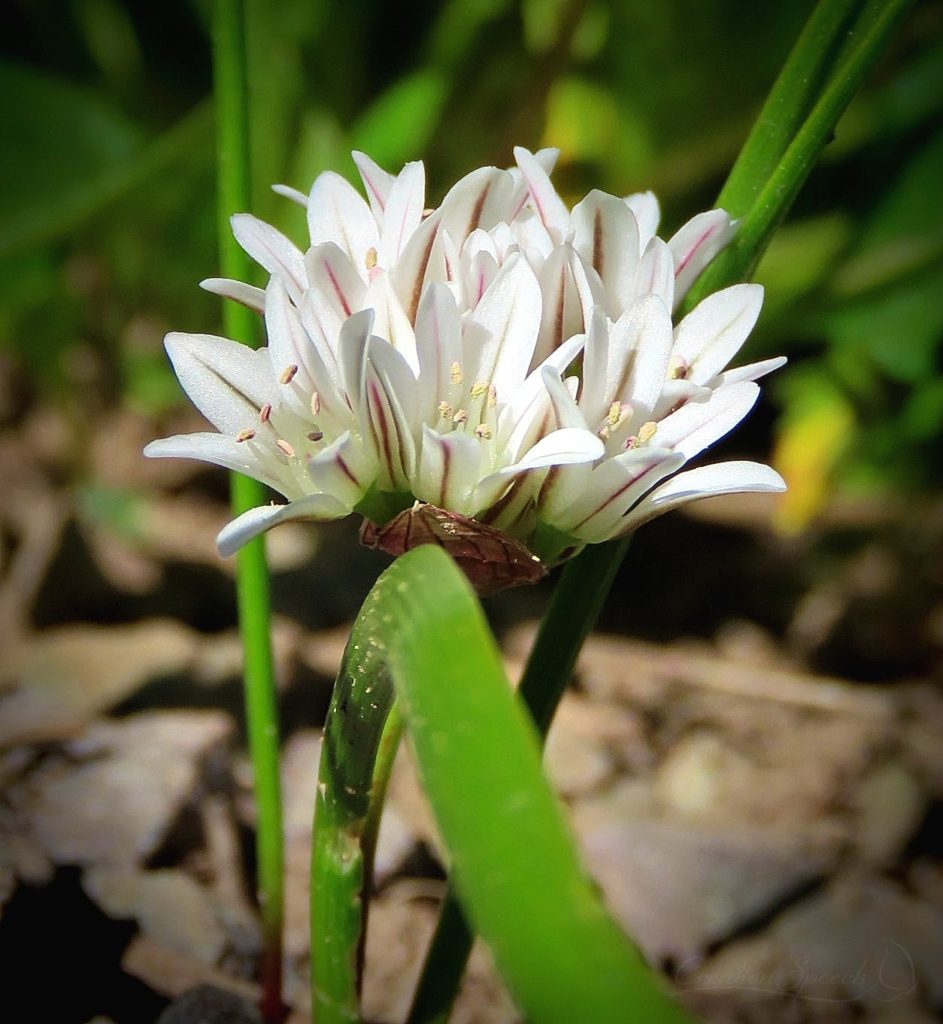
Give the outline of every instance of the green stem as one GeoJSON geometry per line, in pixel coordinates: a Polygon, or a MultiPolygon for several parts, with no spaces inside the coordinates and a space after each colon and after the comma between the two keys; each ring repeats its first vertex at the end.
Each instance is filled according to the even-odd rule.
{"type": "Polygon", "coordinates": [[[394,706],[385,645],[359,618],[351,634],[333,692],[325,725],[314,820],[311,872],[311,979],[312,1013],[318,1024],[348,1024],[359,1021],[359,997],[367,907],[367,891],[370,886],[374,849],[383,799],[400,733],[400,718],[394,706]]]}
{"type": "MultiPolygon", "coordinates": [[[[589,546],[576,558],[566,564],[540,627],[524,671],[518,692],[536,725],[542,740],[546,738],[556,710],[569,682],[582,644],[590,633],[606,600],[628,548],[629,537],[610,544],[589,546]]],[[[464,915],[454,887],[449,884],[406,1024],[443,1024],[448,1019],[471,949],[474,937],[464,915]]]]}
{"type": "MultiPolygon", "coordinates": [[[[262,922],[261,1011],[268,1024],[277,1024],[286,1016],[282,996],[282,940],[284,894],[282,821],[277,704],[271,648],[269,579],[263,540],[255,539],[242,550],[237,559],[236,582],[241,637],[243,642],[247,729],[257,808],[256,852],[257,858],[256,884],[262,922]]],[[[216,0],[213,40],[214,80],[217,124],[218,228],[221,270],[224,276],[246,280],[251,274],[251,263],[231,235],[229,215],[251,208],[248,96],[244,6],[242,0],[216,0]]],[[[244,307],[230,301],[223,308],[224,334],[252,346],[259,343],[257,316],[244,307]]],[[[234,473],[231,483],[232,507],[235,515],[266,501],[265,489],[256,481],[234,473]]]]}
{"type": "MultiPolygon", "coordinates": [[[[743,212],[735,240],[706,269],[686,297],[684,308],[689,310],[708,294],[728,284],[750,277],[776,229],[784,218],[822,151],[831,138],[837,123],[881,53],[913,0],[871,0],[860,13],[854,26],[846,32],[841,31],[845,23],[834,18],[832,25],[837,37],[842,35],[845,40],[838,57],[837,66],[779,158],[764,177],[760,177],[763,168],[757,165],[758,182],[752,183],[739,175],[732,188],[729,182],[722,191],[719,203],[727,202],[732,213],[743,212]]],[[[813,58],[807,62],[794,52],[787,65],[817,69],[822,45],[819,41],[813,58]]],[[[824,0],[820,7],[843,7],[846,0],[824,0]]],[[[763,131],[762,116],[753,132],[763,131]]]]}

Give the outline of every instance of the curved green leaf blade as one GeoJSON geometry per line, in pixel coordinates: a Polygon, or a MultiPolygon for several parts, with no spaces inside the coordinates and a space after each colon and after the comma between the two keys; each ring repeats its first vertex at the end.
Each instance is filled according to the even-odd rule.
{"type": "Polygon", "coordinates": [[[443,551],[427,545],[402,556],[379,580],[361,613],[373,626],[372,635],[387,637],[389,666],[415,750],[423,783],[451,857],[454,881],[474,926],[487,941],[512,992],[526,1016],[536,1024],[562,1024],[625,1021],[682,1021],[685,1017],[602,906],[595,887],[583,871],[564,815],[541,770],[539,736],[524,706],[508,684],[493,637],[468,583],[443,551]]]}

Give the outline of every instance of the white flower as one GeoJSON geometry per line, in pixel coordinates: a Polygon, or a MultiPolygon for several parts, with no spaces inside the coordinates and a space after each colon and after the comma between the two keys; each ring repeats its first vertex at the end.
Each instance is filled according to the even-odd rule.
{"type": "Polygon", "coordinates": [[[311,245],[303,252],[271,226],[243,213],[232,220],[238,242],[271,274],[267,289],[215,278],[203,286],[263,312],[269,346],[259,351],[209,335],[171,334],[166,345],[182,386],[218,431],[153,441],[145,454],[203,459],[254,476],[287,497],[290,503],[252,509],[222,530],[219,550],[229,554],[252,536],[288,518],[332,519],[356,510],[380,526],[417,500],[490,524],[548,554],[619,535],[674,504],[720,491],[782,489],[774,471],[743,462],[670,475],[741,420],[756,398],[755,378],[777,365],[775,361],[723,373],[755,322],[762,296],[757,286],[738,286],[708,298],[672,331],[671,310],[733,230],[723,210],[698,215],[665,243],[656,236],[659,208],[650,192],[621,199],[594,191],[569,211],[548,180],[557,152],[517,150],[515,169],[479,168],[454,185],[436,210],[425,210],[423,166],[412,162],[394,177],[355,153],[368,201],[336,173],[321,174],[307,196],[283,187],[278,190],[306,206],[311,245]],[[583,373],[563,377],[580,360],[583,373]]]}

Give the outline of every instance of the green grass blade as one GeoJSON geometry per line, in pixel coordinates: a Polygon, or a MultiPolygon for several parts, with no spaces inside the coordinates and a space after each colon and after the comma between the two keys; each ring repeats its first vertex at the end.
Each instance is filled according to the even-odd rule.
{"type": "Polygon", "coordinates": [[[560,806],[541,772],[539,736],[524,706],[507,683],[493,638],[469,584],[443,551],[427,545],[404,555],[382,576],[365,602],[350,642],[326,730],[318,799],[312,912],[323,932],[312,937],[321,949],[333,944],[331,960],[314,966],[314,992],[318,1022],[357,1021],[355,987],[363,862],[358,843],[368,816],[375,754],[395,686],[426,790],[451,858],[454,881],[474,926],[490,945],[500,969],[521,1009],[534,1024],[625,1021],[680,1022],[686,1018],[603,908],[595,887],[583,871],[560,806]],[[319,884],[332,875],[327,891],[319,884]]]}
{"type": "MultiPolygon", "coordinates": [[[[251,541],[238,555],[236,578],[240,631],[243,646],[247,728],[257,808],[256,852],[257,856],[257,887],[263,931],[262,962],[260,972],[263,1017],[269,1022],[278,1022],[285,1014],[281,996],[283,908],[284,900],[282,820],[277,707],[270,635],[269,579],[263,539],[251,541]]],[[[242,0],[217,0],[214,20],[213,51],[217,125],[218,231],[222,275],[247,281],[252,269],[249,259],[232,237],[229,221],[231,214],[251,209],[251,187],[245,18],[242,0]]],[[[257,315],[240,305],[229,301],[223,306],[223,325],[226,336],[255,346],[260,342],[257,315]]],[[[267,501],[262,484],[235,473],[230,483],[234,515],[267,501]]]]}
{"type": "MultiPolygon", "coordinates": [[[[591,546],[566,565],[532,648],[518,691],[541,737],[545,739],[557,707],[569,682],[579,651],[594,625],[608,595],[629,544],[629,538],[611,544],[591,546]]],[[[474,939],[454,886],[449,884],[415,994],[407,1024],[443,1024],[448,1019],[474,939]]]]}
{"type": "MultiPolygon", "coordinates": [[[[885,47],[913,0],[871,0],[863,8],[839,51],[836,65],[802,122],[794,130],[788,144],[775,164],[763,178],[763,168],[758,165],[756,182],[738,174],[735,187],[725,186],[718,201],[740,217],[740,226],[732,243],[717,257],[700,277],[685,299],[684,308],[689,310],[707,295],[727,285],[750,277],[776,229],[782,221],[831,136],[838,121],[885,47]]],[[[801,67],[806,63],[799,57],[794,60],[801,67]]],[[[781,148],[783,140],[777,139],[776,148],[781,148]]]]}
{"type": "Polygon", "coordinates": [[[453,878],[474,926],[487,941],[503,975],[524,1014],[536,1024],[629,1021],[680,1021],[686,1018],[605,911],[596,889],[583,871],[560,805],[542,773],[539,736],[524,706],[507,682],[495,642],[469,584],[441,550],[427,545],[406,554],[387,571],[375,589],[374,607],[367,611],[393,633],[388,658],[425,789],[452,860],[453,878]]]}
{"type": "Polygon", "coordinates": [[[864,5],[864,0],[820,0],[807,22],[764,103],[751,132],[739,154],[718,198],[717,204],[736,218],[746,213],[777,166],[814,104],[832,67],[847,29],[864,5]]]}

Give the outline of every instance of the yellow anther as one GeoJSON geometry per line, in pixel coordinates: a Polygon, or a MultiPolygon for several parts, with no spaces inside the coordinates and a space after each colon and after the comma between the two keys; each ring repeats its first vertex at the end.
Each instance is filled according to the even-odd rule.
{"type": "Polygon", "coordinates": [[[607,417],[608,424],[612,427],[618,425],[621,416],[622,408],[620,401],[614,401],[610,406],[607,417]]]}
{"type": "Polygon", "coordinates": [[[445,401],[441,401],[438,405],[438,411],[441,418],[451,418],[454,412],[452,405],[445,401]]]}
{"type": "Polygon", "coordinates": [[[489,388],[488,382],[484,381],[475,382],[470,389],[470,394],[471,398],[476,399],[480,398],[488,392],[489,388]]]}
{"type": "Polygon", "coordinates": [[[457,425],[466,422],[468,419],[468,412],[464,409],[459,409],[452,418],[452,422],[457,425]]]}
{"type": "Polygon", "coordinates": [[[485,424],[481,424],[476,427],[474,432],[479,439],[486,440],[490,440],[493,436],[492,432],[485,424]]]}
{"type": "Polygon", "coordinates": [[[292,364],[284,369],[279,378],[279,383],[286,385],[292,381],[299,370],[299,366],[296,364],[292,364]]]}
{"type": "Polygon", "coordinates": [[[375,247],[371,247],[366,251],[365,260],[366,269],[369,270],[373,269],[377,265],[378,257],[377,250],[375,247]]]}
{"type": "Polygon", "coordinates": [[[639,428],[638,441],[640,445],[649,443],[655,435],[657,431],[657,424],[653,421],[648,421],[639,428]]]}
{"type": "Polygon", "coordinates": [[[462,383],[463,377],[461,364],[456,361],[451,363],[450,368],[450,375],[451,383],[457,385],[462,383]]]}
{"type": "Polygon", "coordinates": [[[252,439],[256,436],[256,430],[249,428],[240,431],[236,436],[236,441],[240,443],[248,441],[252,439]]]}

